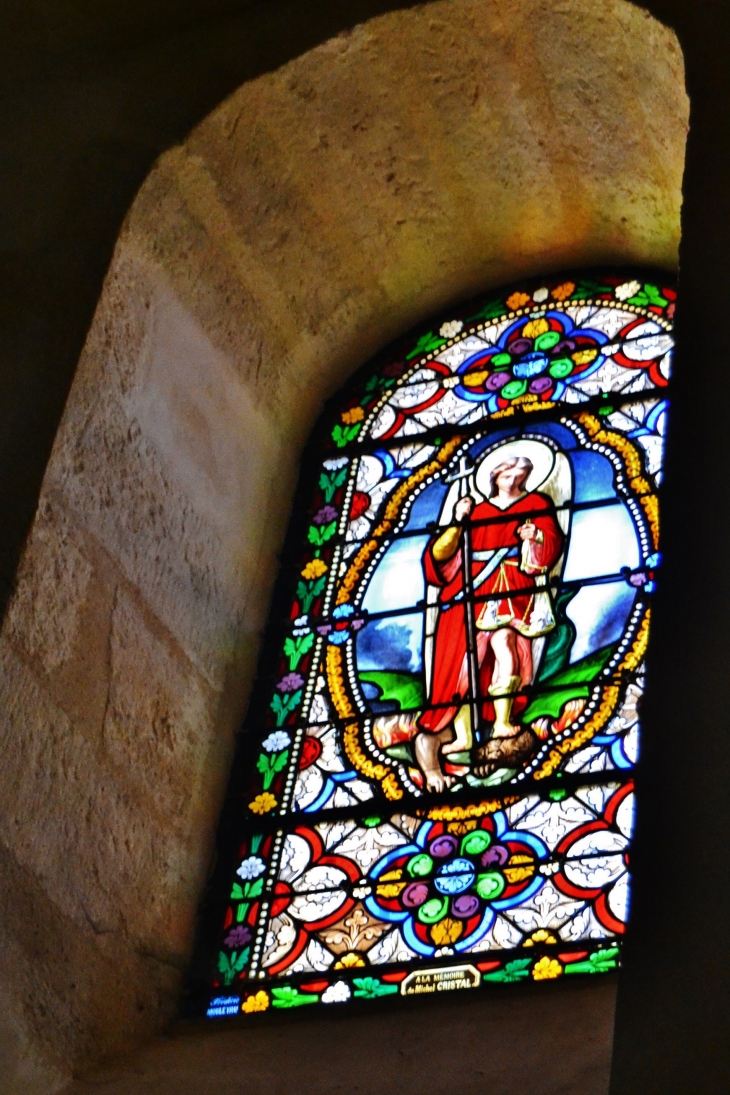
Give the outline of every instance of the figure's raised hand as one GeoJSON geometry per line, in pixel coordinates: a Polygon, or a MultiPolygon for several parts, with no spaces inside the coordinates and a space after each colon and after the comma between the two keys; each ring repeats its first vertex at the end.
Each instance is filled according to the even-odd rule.
{"type": "Polygon", "coordinates": [[[454,516],[455,520],[460,521],[470,515],[474,507],[474,499],[470,496],[466,496],[458,500],[454,508],[454,516]]]}
{"type": "Polygon", "coordinates": [[[518,528],[517,533],[523,541],[532,541],[536,540],[538,530],[534,524],[527,522],[518,528]]]}

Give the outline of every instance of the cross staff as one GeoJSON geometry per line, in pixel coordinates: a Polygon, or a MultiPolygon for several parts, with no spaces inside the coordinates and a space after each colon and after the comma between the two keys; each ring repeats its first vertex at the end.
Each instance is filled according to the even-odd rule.
{"type": "MultiPolygon", "coordinates": [[[[474,603],[473,598],[474,594],[472,564],[473,560],[471,520],[468,514],[463,520],[462,564],[468,677],[469,682],[472,735],[476,739],[478,724],[478,671],[474,603]]],[[[446,481],[451,483],[459,482],[459,499],[472,495],[471,490],[471,481],[474,471],[474,467],[465,454],[460,457],[459,468],[446,481]]]]}

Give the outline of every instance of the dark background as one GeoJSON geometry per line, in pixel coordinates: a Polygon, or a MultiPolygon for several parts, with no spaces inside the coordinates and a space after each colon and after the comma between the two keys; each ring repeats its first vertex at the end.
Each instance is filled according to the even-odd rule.
{"type": "MultiPolygon", "coordinates": [[[[664,501],[665,562],[651,653],[635,859],[636,884],[627,962],[620,979],[612,1095],[725,1095],[730,1088],[730,945],[730,849],[728,688],[730,673],[730,400],[728,395],[730,304],[730,4],[725,0],[652,0],[644,6],[676,30],[684,51],[692,115],[685,180],[675,387],[664,501]]],[[[242,82],[278,66],[345,28],[401,4],[386,0],[315,0],[265,3],[241,0],[6,0],[0,8],[0,610],[7,601],[58,423],[123,218],[154,161],[242,82]]]]}

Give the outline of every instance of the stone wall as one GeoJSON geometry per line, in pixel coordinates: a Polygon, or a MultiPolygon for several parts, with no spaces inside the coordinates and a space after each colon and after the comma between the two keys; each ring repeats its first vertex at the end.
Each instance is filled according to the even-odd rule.
{"type": "MultiPolygon", "coordinates": [[[[0,739],[3,753],[0,882],[0,1063],[18,1091],[57,1091],[69,1075],[162,1029],[173,1016],[207,871],[235,733],[245,705],[303,443],[325,399],[374,351],[419,320],[468,294],[539,272],[607,262],[676,267],[682,166],[688,110],[679,47],[672,33],[624,0],[443,0],[383,16],[240,88],[179,146],[161,157],[127,217],[59,430],[34,524],[0,640],[0,739]]],[[[585,1013],[586,992],[564,998],[564,1007],[585,1013]]]]}

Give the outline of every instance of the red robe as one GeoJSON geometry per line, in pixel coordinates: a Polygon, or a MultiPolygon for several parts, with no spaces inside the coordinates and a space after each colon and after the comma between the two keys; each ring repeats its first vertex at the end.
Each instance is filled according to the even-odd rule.
{"type": "MultiPolygon", "coordinates": [[[[486,500],[472,510],[472,571],[475,588],[475,618],[478,639],[479,691],[484,698],[491,683],[494,659],[488,639],[489,633],[501,627],[512,627],[528,641],[551,630],[554,624],[549,592],[545,589],[543,576],[557,563],[562,550],[564,537],[558,524],[552,499],[534,491],[522,497],[504,511],[486,500]],[[495,561],[477,557],[499,549],[508,550],[487,577],[480,581],[480,574],[495,561]],[[523,542],[516,530],[529,520],[538,530],[537,541],[523,542]],[[505,597],[489,601],[478,599],[503,592],[505,597]],[[492,519],[494,523],[478,524],[492,519]]],[[[466,651],[466,626],[463,600],[454,600],[463,591],[461,546],[453,557],[440,563],[433,555],[433,547],[445,530],[441,530],[429,542],[423,557],[423,567],[427,583],[440,587],[438,621],[434,638],[433,665],[429,700],[432,705],[447,705],[426,711],[419,719],[420,728],[435,733],[447,726],[457,713],[467,692],[466,651]]],[[[485,699],[482,703],[482,717],[491,721],[494,717],[492,702],[485,699]]],[[[513,710],[516,715],[526,706],[526,696],[517,696],[513,710]]]]}

